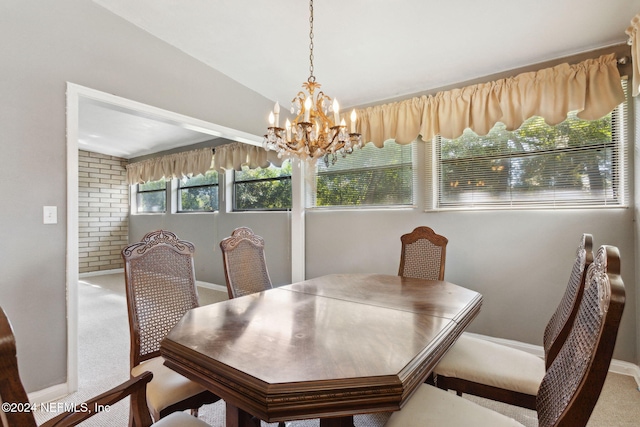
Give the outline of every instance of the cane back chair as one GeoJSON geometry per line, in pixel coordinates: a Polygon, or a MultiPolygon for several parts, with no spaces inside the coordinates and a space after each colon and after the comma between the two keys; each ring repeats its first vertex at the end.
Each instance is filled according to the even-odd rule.
{"type": "MultiPolygon", "coordinates": [[[[27,409],[36,407],[30,403],[20,378],[18,367],[15,337],[10,322],[1,306],[0,309],[0,401],[10,405],[6,410],[4,404],[0,417],[0,425],[7,427],[37,427],[36,421],[32,411],[27,409]],[[11,404],[15,406],[21,410],[11,410],[11,404]]],[[[147,383],[152,379],[152,373],[144,372],[140,376],[134,377],[118,386],[82,404],[77,405],[73,410],[61,413],[40,425],[44,427],[62,427],[75,426],[100,412],[100,408],[105,408],[130,395],[133,418],[133,425],[137,427],[148,427],[153,423],[148,411],[145,392],[147,383]]],[[[206,427],[207,424],[185,413],[174,413],[158,422],[153,426],[164,427],[206,427]]]]}
{"type": "MultiPolygon", "coordinates": [[[[610,364],[625,303],[625,290],[620,274],[620,260],[618,248],[611,246],[602,246],[588,270],[584,294],[573,326],[563,346],[547,370],[537,393],[536,406],[539,427],[586,427],[601,392],[610,364]]],[[[511,426],[522,427],[520,423],[508,417],[432,386],[423,383],[402,409],[391,416],[385,427],[436,427],[488,426],[495,427],[511,426]]]]}
{"type": "Polygon", "coordinates": [[[535,410],[537,391],[546,370],[553,361],[569,334],[582,299],[587,269],[593,260],[592,243],[593,239],[590,234],[583,234],[577,250],[571,274],[564,295],[545,329],[543,340],[545,361],[527,352],[471,336],[466,333],[462,334],[434,370],[438,388],[456,390],[458,394],[467,393],[535,410]]]}
{"type": "Polygon", "coordinates": [[[239,227],[234,230],[230,236],[223,239],[220,243],[222,254],[228,295],[230,299],[270,289],[273,287],[267,268],[264,250],[265,243],[263,238],[257,235],[248,227],[239,227]]]}
{"type": "Polygon", "coordinates": [[[402,246],[399,270],[398,275],[403,277],[418,278],[432,280],[444,280],[447,238],[437,234],[430,228],[425,226],[421,226],[416,228],[410,233],[401,236],[401,242],[402,246]]]}
{"type": "Polygon", "coordinates": [[[192,243],[179,239],[174,233],[164,230],[158,230],[146,234],[140,242],[129,245],[122,250],[125,268],[126,290],[130,332],[130,360],[131,372],[133,376],[145,371],[153,372],[154,378],[147,387],[147,400],[152,417],[157,420],[173,412],[191,409],[193,414],[197,416],[197,409],[204,404],[216,402],[219,398],[199,385],[165,366],[164,361],[160,354],[160,343],[188,310],[199,306],[196,287],[193,254],[195,249],[192,243]]]}

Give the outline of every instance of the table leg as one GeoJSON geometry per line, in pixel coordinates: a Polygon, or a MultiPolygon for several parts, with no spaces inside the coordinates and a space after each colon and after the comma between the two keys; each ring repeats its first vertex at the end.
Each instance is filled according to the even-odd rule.
{"type": "Polygon", "coordinates": [[[248,413],[237,407],[226,402],[226,427],[260,427],[260,421],[258,420],[248,413]]]}
{"type": "Polygon", "coordinates": [[[320,427],[354,427],[353,416],[345,416],[347,417],[333,418],[320,418],[320,427]]]}

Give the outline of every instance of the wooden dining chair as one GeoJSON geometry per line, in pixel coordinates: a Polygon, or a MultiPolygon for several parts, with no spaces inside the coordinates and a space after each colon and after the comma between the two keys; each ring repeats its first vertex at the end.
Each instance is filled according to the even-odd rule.
{"type": "Polygon", "coordinates": [[[445,237],[437,234],[430,228],[425,226],[421,226],[416,228],[410,233],[401,236],[401,242],[402,246],[399,270],[398,275],[403,277],[416,278],[431,280],[444,280],[446,253],[446,247],[449,240],[445,237]]]}
{"type": "Polygon", "coordinates": [[[222,254],[228,295],[230,299],[270,289],[273,287],[267,268],[264,250],[265,243],[263,238],[257,235],[248,227],[239,227],[234,230],[230,236],[223,239],[220,243],[222,254]]]}
{"type": "Polygon", "coordinates": [[[456,390],[460,396],[465,393],[535,410],[537,392],[546,370],[553,361],[564,343],[573,324],[582,299],[587,269],[593,260],[592,243],[593,239],[590,234],[583,234],[577,250],[568,284],[561,300],[545,329],[543,337],[544,360],[532,354],[463,333],[439,363],[434,370],[436,386],[445,390],[456,390]]]}
{"type": "Polygon", "coordinates": [[[190,409],[193,415],[197,416],[197,410],[201,405],[216,402],[220,398],[201,386],[165,366],[164,361],[160,354],[160,343],[187,311],[199,306],[196,286],[193,256],[195,249],[192,243],[179,239],[173,232],[158,230],[146,234],[141,241],[127,246],[121,251],[124,260],[127,302],[130,331],[130,359],[131,375],[136,376],[145,371],[153,371],[154,379],[147,385],[147,401],[152,417],[156,421],[171,413],[190,409]]]}
{"type": "MultiPolygon", "coordinates": [[[[556,357],[547,370],[537,393],[536,406],[539,427],[585,427],[601,392],[610,364],[625,303],[625,290],[620,274],[620,260],[618,248],[611,246],[602,246],[588,270],[584,294],[575,321],[567,339],[556,357]]],[[[422,384],[403,408],[391,416],[385,427],[433,427],[490,426],[495,427],[523,425],[514,420],[470,401],[427,384],[422,384]]]]}
{"type": "MultiPolygon", "coordinates": [[[[31,407],[18,370],[16,343],[12,327],[4,311],[0,306],[0,401],[6,404],[13,405],[22,410],[6,410],[4,406],[0,415],[0,425],[7,427],[37,427],[33,413],[29,410],[24,410],[25,407],[31,407]]],[[[144,372],[100,395],[76,406],[74,410],[64,412],[43,423],[41,427],[61,427],[74,426],[99,413],[101,408],[106,408],[127,397],[131,396],[131,410],[134,427],[148,427],[153,423],[146,405],[146,385],[152,380],[153,374],[149,372],[144,372]]],[[[174,413],[152,425],[160,427],[179,427],[183,426],[200,427],[208,427],[206,423],[185,413],[174,413]]]]}

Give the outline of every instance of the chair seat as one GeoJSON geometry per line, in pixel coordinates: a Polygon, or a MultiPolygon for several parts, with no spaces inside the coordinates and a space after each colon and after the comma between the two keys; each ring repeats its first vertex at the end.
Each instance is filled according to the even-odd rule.
{"type": "Polygon", "coordinates": [[[465,380],[531,395],[536,395],[545,373],[545,365],[543,359],[529,353],[485,340],[463,333],[438,364],[434,370],[435,375],[457,378],[465,380]]]}
{"type": "Polygon", "coordinates": [[[131,376],[137,376],[148,370],[153,373],[153,379],[147,386],[147,401],[150,408],[157,413],[170,406],[176,403],[198,394],[205,390],[203,387],[165,366],[163,357],[158,357],[147,360],[136,366],[131,371],[131,376]]]}
{"type": "Polygon", "coordinates": [[[154,427],[211,427],[210,425],[199,419],[195,417],[184,412],[174,412],[153,424],[154,427]]]}
{"type": "Polygon", "coordinates": [[[384,427],[517,427],[524,427],[520,423],[513,419],[491,410],[451,393],[423,383],[401,410],[394,412],[384,427]]]}

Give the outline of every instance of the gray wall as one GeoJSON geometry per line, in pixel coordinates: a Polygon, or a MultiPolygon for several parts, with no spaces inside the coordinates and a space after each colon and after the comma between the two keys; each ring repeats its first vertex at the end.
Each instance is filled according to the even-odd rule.
{"type": "Polygon", "coordinates": [[[544,328],[566,288],[579,239],[583,232],[593,233],[595,245],[610,244],[618,246],[622,255],[622,276],[626,285],[627,301],[614,357],[636,363],[636,329],[633,220],[631,210],[502,211],[424,213],[419,211],[307,212],[306,249],[307,262],[306,269],[307,277],[343,272],[373,272],[397,275],[400,250],[399,236],[420,225],[427,225],[448,238],[445,280],[479,291],[484,296],[483,309],[468,329],[472,332],[534,344],[541,345],[544,328]]]}
{"type": "Polygon", "coordinates": [[[263,118],[273,103],[89,1],[65,0],[50,2],[31,0],[5,0],[0,3],[0,56],[0,126],[1,132],[0,179],[5,185],[3,208],[0,212],[0,237],[3,243],[0,256],[0,303],[12,321],[17,338],[19,363],[23,381],[29,392],[66,382],[66,292],[65,275],[66,233],[66,83],[70,82],[196,118],[255,134],[263,133],[263,120],[247,121],[247,117],[263,118]],[[42,225],[42,205],[58,206],[58,225],[42,225]],[[229,100],[234,100],[242,109],[230,107],[229,100]]]}

